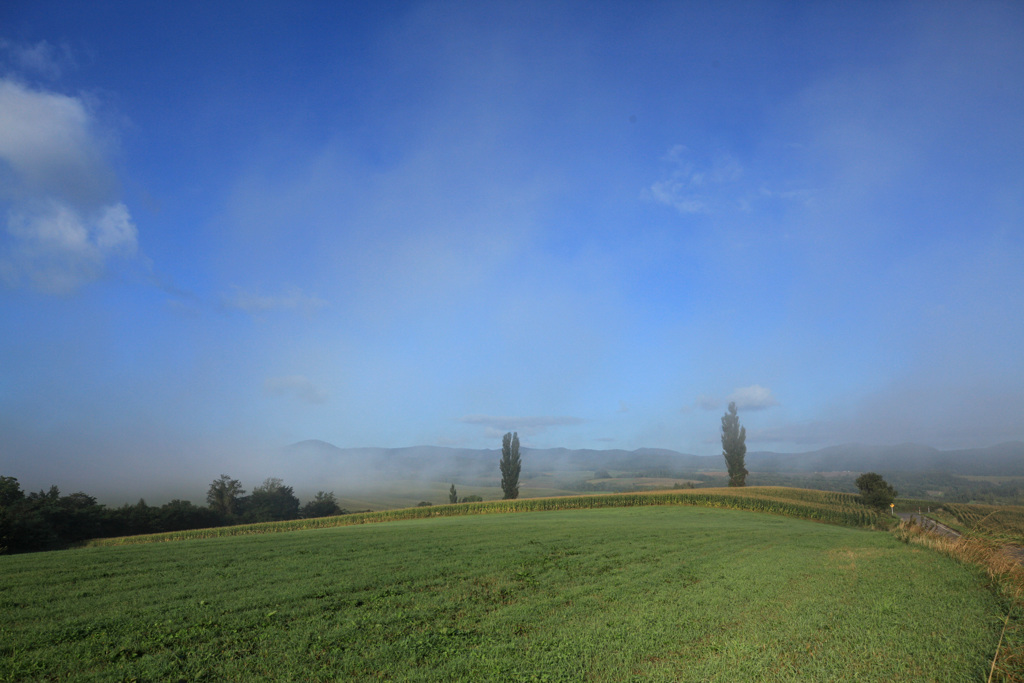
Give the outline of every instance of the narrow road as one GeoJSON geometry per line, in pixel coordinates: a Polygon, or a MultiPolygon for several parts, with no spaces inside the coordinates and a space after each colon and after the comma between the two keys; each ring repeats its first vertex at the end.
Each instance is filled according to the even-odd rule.
{"type": "Polygon", "coordinates": [[[913,521],[920,525],[927,530],[939,535],[949,538],[955,539],[961,537],[960,533],[930,518],[918,513],[897,513],[898,516],[907,521],[913,521]]]}

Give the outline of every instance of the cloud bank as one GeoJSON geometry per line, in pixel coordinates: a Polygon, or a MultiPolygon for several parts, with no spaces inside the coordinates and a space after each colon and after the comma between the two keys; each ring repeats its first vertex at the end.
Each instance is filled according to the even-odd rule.
{"type": "Polygon", "coordinates": [[[486,433],[487,437],[498,436],[509,431],[514,431],[530,436],[535,435],[551,427],[578,425],[587,422],[583,418],[568,416],[505,416],[469,415],[457,419],[464,424],[481,425],[487,428],[486,433]]]}
{"type": "Polygon", "coordinates": [[[270,377],[265,380],[264,387],[267,392],[272,395],[290,397],[309,404],[322,404],[327,402],[328,398],[327,392],[316,385],[306,377],[301,375],[270,377]]]}

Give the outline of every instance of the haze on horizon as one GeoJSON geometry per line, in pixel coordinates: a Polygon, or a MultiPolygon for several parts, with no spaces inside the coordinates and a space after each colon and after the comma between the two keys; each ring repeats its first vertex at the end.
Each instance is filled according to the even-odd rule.
{"type": "Polygon", "coordinates": [[[802,451],[843,443],[918,443],[948,450],[1024,439],[1024,9],[1020,2],[930,3],[483,3],[64,3],[15,1],[0,7],[0,472],[30,489],[56,484],[66,491],[187,477],[207,482],[291,443],[317,438],[342,447],[436,445],[497,449],[503,432],[517,430],[525,448],[664,448],[701,455],[719,454],[718,422],[729,401],[737,401],[749,450],[802,451]]]}

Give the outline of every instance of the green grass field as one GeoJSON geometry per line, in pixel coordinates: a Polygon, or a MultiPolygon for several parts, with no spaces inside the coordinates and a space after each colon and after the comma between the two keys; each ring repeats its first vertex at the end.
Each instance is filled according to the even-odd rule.
{"type": "Polygon", "coordinates": [[[984,680],[1003,625],[999,605],[977,569],[895,539],[893,535],[751,512],[675,505],[443,517],[300,531],[0,557],[0,680],[492,680],[497,681],[984,680]]]}

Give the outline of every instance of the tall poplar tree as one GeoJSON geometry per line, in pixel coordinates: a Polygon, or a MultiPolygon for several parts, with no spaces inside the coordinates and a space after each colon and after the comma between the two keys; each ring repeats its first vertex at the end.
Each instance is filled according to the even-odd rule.
{"type": "Polygon", "coordinates": [[[519,477],[521,469],[521,464],[519,450],[519,441],[517,433],[509,433],[504,434],[502,446],[502,457],[499,463],[502,476],[501,484],[504,494],[502,499],[517,499],[519,491],[519,477]]]}
{"type": "Polygon", "coordinates": [[[745,486],[745,479],[748,473],[745,467],[745,455],[746,451],[745,438],[745,428],[740,425],[735,402],[729,402],[728,411],[721,419],[722,427],[721,440],[729,477],[729,486],[745,486]]]}

